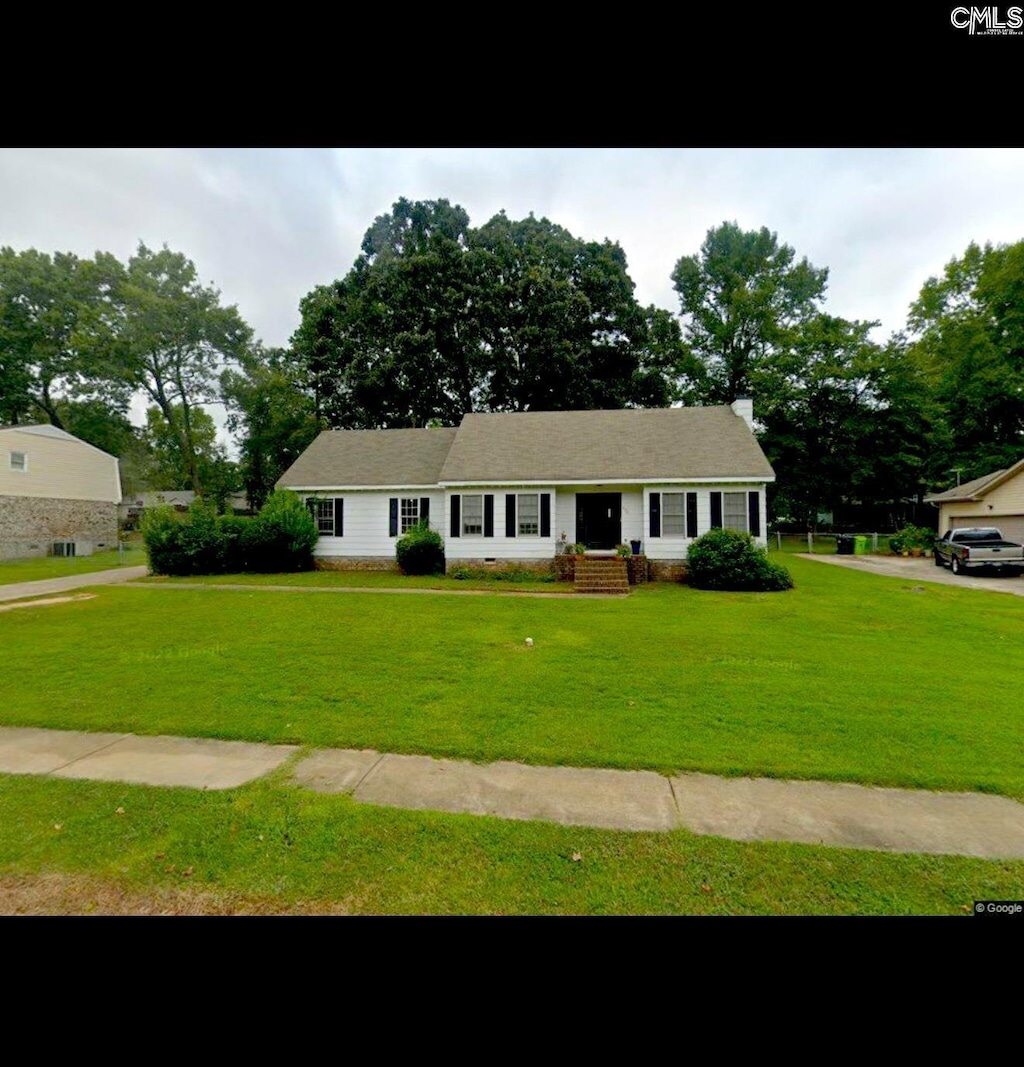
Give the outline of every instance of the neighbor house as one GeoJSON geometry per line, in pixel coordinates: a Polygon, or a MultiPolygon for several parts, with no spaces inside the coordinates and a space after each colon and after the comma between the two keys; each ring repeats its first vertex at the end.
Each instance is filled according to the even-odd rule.
{"type": "Polygon", "coordinates": [[[117,510],[121,495],[118,459],[52,425],[0,426],[0,559],[53,554],[87,554],[98,548],[117,544],[118,530],[117,510]]]}
{"type": "MultiPolygon", "coordinates": [[[[119,520],[122,526],[128,529],[137,529],[146,510],[161,506],[168,506],[180,514],[186,513],[195,501],[197,494],[191,490],[152,490],[124,495],[119,508],[119,520]]],[[[232,513],[238,515],[250,515],[251,511],[247,496],[243,491],[226,495],[225,506],[232,513]]]]}
{"type": "Polygon", "coordinates": [[[943,492],[929,495],[924,498],[925,502],[933,504],[939,508],[938,528],[940,536],[950,529],[961,527],[998,527],[1006,539],[1024,543],[1024,459],[1009,467],[996,471],[943,492]]]}
{"type": "Polygon", "coordinates": [[[679,574],[693,539],[720,526],[749,532],[760,545],[766,544],[766,486],[775,476],[752,432],[752,400],[743,397],[729,406],[465,415],[458,428],[324,431],[276,483],[305,497],[314,511],[320,534],[315,553],[320,565],[376,567],[393,565],[396,539],[423,519],[445,536],[446,565],[513,562],[546,568],[564,544],[581,543],[590,551],[606,551],[621,543],[638,542],[656,577],[679,574]]]}

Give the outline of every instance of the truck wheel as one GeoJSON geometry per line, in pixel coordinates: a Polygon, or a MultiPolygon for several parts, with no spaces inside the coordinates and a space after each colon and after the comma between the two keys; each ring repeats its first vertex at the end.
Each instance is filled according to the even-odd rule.
{"type": "Polygon", "coordinates": [[[965,569],[960,561],[959,557],[953,556],[951,559],[951,570],[954,575],[961,576],[965,573],[965,569]]]}
{"type": "Polygon", "coordinates": [[[943,564],[940,554],[936,551],[934,554],[934,566],[941,568],[943,564]]]}

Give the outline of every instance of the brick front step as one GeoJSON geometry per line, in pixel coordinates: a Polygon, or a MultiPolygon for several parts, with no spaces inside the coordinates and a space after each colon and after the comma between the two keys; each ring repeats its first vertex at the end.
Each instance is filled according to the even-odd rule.
{"type": "Polygon", "coordinates": [[[584,593],[607,593],[628,594],[629,588],[627,567],[624,559],[620,557],[606,558],[584,558],[576,561],[574,584],[576,591],[584,593]]]}

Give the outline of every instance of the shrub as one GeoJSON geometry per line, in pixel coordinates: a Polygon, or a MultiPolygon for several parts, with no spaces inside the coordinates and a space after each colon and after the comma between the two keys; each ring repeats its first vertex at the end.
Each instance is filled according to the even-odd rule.
{"type": "Polygon", "coordinates": [[[759,548],[749,534],[725,529],[714,529],[696,539],[690,547],[687,559],[688,583],[697,588],[713,590],[748,591],[777,591],[792,588],[793,583],[789,572],[781,565],[769,560],[766,550],[759,548]]]}
{"type": "Polygon", "coordinates": [[[187,573],[187,563],[181,549],[180,538],[182,523],[171,507],[165,505],[145,510],[140,526],[148,555],[150,568],[154,574],[165,575],[174,575],[187,573]]]}
{"type": "Polygon", "coordinates": [[[222,568],[225,573],[236,573],[245,570],[247,565],[244,549],[244,539],[247,531],[253,523],[252,519],[231,515],[223,515],[218,520],[223,546],[222,568]]]}
{"type": "Polygon", "coordinates": [[[437,532],[429,528],[428,524],[421,521],[396,542],[396,559],[402,571],[407,575],[430,575],[443,573],[445,568],[443,539],[437,532]]]}
{"type": "Polygon", "coordinates": [[[213,507],[200,500],[194,502],[183,521],[169,507],[147,510],[142,523],[143,533],[153,573],[177,576],[214,574],[247,570],[262,572],[286,572],[312,569],[312,550],[317,538],[316,524],[302,502],[293,492],[279,491],[271,495],[256,519],[217,515],[213,507]]]}
{"type": "Polygon", "coordinates": [[[225,555],[225,543],[215,508],[197,498],[190,507],[186,519],[180,526],[179,544],[186,568],[185,574],[215,574],[224,571],[225,555]]]}
{"type": "Polygon", "coordinates": [[[241,538],[241,547],[248,569],[266,573],[311,570],[313,565],[313,550],[319,537],[316,522],[303,502],[296,494],[288,490],[275,490],[267,499],[257,518],[244,529],[241,538]]]}

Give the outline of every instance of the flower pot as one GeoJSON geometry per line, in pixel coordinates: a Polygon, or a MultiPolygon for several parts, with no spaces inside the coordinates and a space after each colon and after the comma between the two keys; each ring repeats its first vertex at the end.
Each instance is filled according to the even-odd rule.
{"type": "Polygon", "coordinates": [[[641,544],[640,540],[631,540],[630,543],[631,550],[633,555],[640,555],[641,544]]]}

